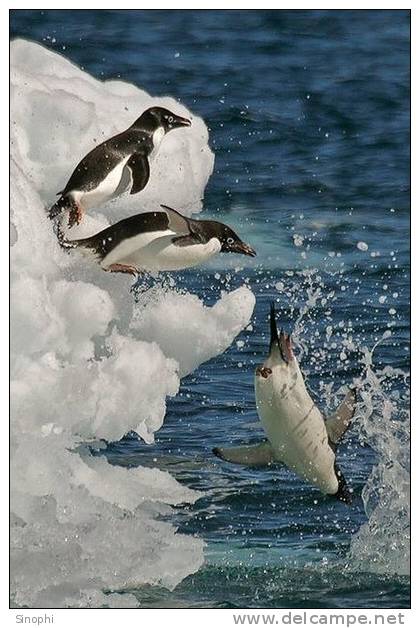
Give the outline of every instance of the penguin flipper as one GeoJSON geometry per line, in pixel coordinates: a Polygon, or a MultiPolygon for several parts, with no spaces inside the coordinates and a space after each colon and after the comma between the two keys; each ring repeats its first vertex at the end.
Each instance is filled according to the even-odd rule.
{"type": "Polygon", "coordinates": [[[141,191],[146,185],[149,179],[150,173],[149,163],[147,158],[144,154],[140,153],[134,153],[128,161],[126,165],[130,169],[132,180],[132,185],[131,189],[130,194],[135,194],[141,191]]]}
{"type": "Polygon", "coordinates": [[[236,447],[232,447],[214,448],[212,451],[216,456],[228,462],[250,466],[264,466],[272,464],[275,460],[272,448],[268,440],[261,442],[261,443],[236,447]]]}
{"type": "Polygon", "coordinates": [[[199,236],[192,234],[193,235],[180,236],[172,239],[172,243],[176,246],[181,247],[185,247],[203,243],[199,236]]]}
{"type": "MultiPolygon", "coordinates": [[[[165,211],[168,217],[168,228],[178,235],[185,235],[187,236],[192,235],[191,228],[188,219],[181,214],[176,210],[165,205],[161,204],[161,206],[165,211]]],[[[186,242],[185,245],[191,244],[190,242],[186,242]]]]}
{"type": "Polygon", "coordinates": [[[340,439],[348,428],[354,415],[357,401],[357,396],[354,388],[349,390],[344,400],[334,413],[326,418],[326,427],[330,444],[336,446],[340,439]]]}

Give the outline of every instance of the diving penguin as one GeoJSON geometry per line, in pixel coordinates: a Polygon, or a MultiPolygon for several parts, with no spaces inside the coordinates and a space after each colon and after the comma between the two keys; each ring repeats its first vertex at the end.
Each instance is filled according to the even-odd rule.
{"type": "Polygon", "coordinates": [[[186,217],[168,206],[160,205],[164,211],[141,213],[124,219],[85,239],[72,240],[64,239],[62,232],[58,231],[59,242],[63,248],[78,248],[93,257],[105,271],[127,273],[134,275],[144,272],[169,271],[179,270],[195,266],[206,261],[220,252],[231,252],[252,256],[256,255],[254,249],[244,243],[230,227],[220,222],[209,220],[198,220],[186,217]]]}
{"type": "Polygon", "coordinates": [[[85,211],[123,193],[131,185],[130,193],[135,194],[143,190],[149,180],[150,168],[150,158],[154,156],[165,134],[176,128],[191,126],[191,120],[177,115],[162,107],[153,107],[146,110],[129,128],[105,141],[90,151],[76,167],[64,189],[59,193],[60,197],[49,211],[49,216],[52,220],[64,211],[69,211],[69,226],[79,224],[85,211]]]}
{"type": "Polygon", "coordinates": [[[356,401],[356,392],[351,388],[337,411],[325,420],[308,393],[299,365],[292,351],[291,337],[281,331],[279,337],[276,323],[274,306],[272,304],[270,318],[271,336],[269,354],[264,363],[256,369],[255,382],[255,392],[257,411],[267,437],[261,444],[227,448],[213,448],[214,454],[226,461],[250,466],[259,465],[268,465],[275,462],[283,463],[303,479],[319,488],[322,493],[334,496],[338,499],[347,503],[351,503],[351,495],[344,478],[336,462],[336,447],[340,439],[349,426],[355,411],[356,401]]]}

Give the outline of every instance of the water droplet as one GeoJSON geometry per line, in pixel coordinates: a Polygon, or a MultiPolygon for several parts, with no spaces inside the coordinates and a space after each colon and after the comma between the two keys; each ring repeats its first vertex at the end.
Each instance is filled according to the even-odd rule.
{"type": "Polygon", "coordinates": [[[359,241],[357,244],[357,248],[362,251],[367,251],[369,247],[367,243],[362,241],[359,241]]]}

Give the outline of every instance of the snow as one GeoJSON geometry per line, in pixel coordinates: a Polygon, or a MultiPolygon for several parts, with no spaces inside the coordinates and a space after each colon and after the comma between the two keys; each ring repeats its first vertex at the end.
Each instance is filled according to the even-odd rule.
{"type": "Polygon", "coordinates": [[[230,345],[234,336],[247,326],[255,303],[255,298],[248,288],[244,286],[230,293],[224,293],[219,301],[212,307],[205,307],[196,295],[181,295],[174,292],[162,293],[158,301],[145,307],[143,311],[136,314],[133,320],[133,327],[137,329],[143,338],[150,341],[158,335],[160,339],[160,346],[166,355],[176,360],[180,368],[181,375],[187,374],[194,370],[201,363],[225,351],[230,345]],[[187,326],[180,326],[180,322],[185,315],[186,307],[191,318],[191,324],[187,326]]]}
{"type": "Polygon", "coordinates": [[[203,192],[214,165],[205,123],[172,98],[153,98],[133,85],[118,81],[99,82],[61,56],[32,43],[17,39],[11,46],[12,115],[11,126],[11,206],[12,238],[11,260],[12,382],[11,471],[12,485],[12,596],[15,604],[42,607],[69,606],[136,606],[136,597],[124,591],[149,583],[172,587],[199,568],[203,560],[203,541],[178,533],[167,515],[178,504],[197,501],[201,494],[180,485],[169,473],[154,469],[111,466],[104,457],[93,457],[85,443],[118,440],[132,429],[149,444],[164,421],[167,397],[177,395],[181,377],[225,350],[249,323],[256,299],[246,286],[222,295],[213,307],[206,307],[198,296],[169,289],[154,289],[154,298],[137,305],[129,291],[131,278],[110,275],[87,263],[81,256],[65,254],[57,244],[45,212],[81,157],[99,141],[129,126],[145,108],[156,103],[193,118],[192,128],[174,131],[165,137],[153,165],[151,183],[138,195],[124,197],[94,211],[87,222],[71,232],[72,236],[87,235],[122,217],[166,203],[189,213],[200,210],[203,192]]]}

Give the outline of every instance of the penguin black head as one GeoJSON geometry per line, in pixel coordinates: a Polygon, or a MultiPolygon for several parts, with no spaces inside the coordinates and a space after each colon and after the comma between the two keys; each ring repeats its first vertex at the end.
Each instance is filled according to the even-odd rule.
{"type": "Polygon", "coordinates": [[[201,221],[207,232],[212,237],[218,238],[221,244],[221,252],[226,252],[237,253],[255,257],[256,253],[254,249],[242,241],[234,231],[228,226],[222,223],[215,221],[201,221]]]}
{"type": "Polygon", "coordinates": [[[139,129],[153,132],[161,126],[166,132],[168,132],[173,129],[181,127],[187,127],[191,126],[191,120],[188,119],[181,116],[178,116],[167,109],[155,106],[148,109],[136,120],[132,126],[139,129]]]}

